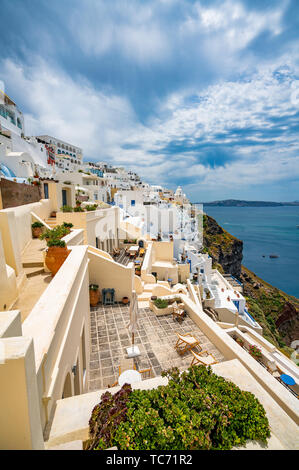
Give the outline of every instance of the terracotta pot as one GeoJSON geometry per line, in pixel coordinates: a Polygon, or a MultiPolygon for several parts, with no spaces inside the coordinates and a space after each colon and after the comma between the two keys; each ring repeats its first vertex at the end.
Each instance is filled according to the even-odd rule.
{"type": "Polygon", "coordinates": [[[95,307],[97,306],[99,302],[100,294],[99,289],[95,290],[91,289],[89,290],[90,300],[90,306],[95,307]]]}
{"type": "Polygon", "coordinates": [[[123,297],[122,302],[124,304],[128,304],[129,302],[129,298],[127,297],[123,297]]]}
{"type": "Polygon", "coordinates": [[[45,260],[45,263],[48,268],[51,272],[53,277],[57,273],[60,268],[70,253],[71,249],[69,251],[67,247],[60,247],[54,246],[48,248],[45,260]]]}
{"type": "Polygon", "coordinates": [[[39,237],[42,233],[43,230],[42,227],[34,227],[36,228],[32,228],[32,232],[33,238],[39,238],[39,237]]]}

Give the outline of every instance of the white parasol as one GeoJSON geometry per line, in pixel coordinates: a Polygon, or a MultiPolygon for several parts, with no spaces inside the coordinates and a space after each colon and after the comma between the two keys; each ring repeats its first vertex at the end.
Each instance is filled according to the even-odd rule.
{"type": "Polygon", "coordinates": [[[132,294],[132,298],[130,304],[130,321],[128,325],[128,329],[129,331],[132,335],[132,347],[126,349],[129,357],[135,357],[141,354],[140,353],[138,346],[135,346],[134,341],[135,343],[135,334],[137,330],[138,314],[138,302],[137,295],[135,291],[133,291],[132,294]]]}

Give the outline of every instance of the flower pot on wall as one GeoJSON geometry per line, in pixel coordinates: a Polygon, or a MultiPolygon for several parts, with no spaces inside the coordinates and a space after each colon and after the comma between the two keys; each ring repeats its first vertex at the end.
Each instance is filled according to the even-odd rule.
{"type": "Polygon", "coordinates": [[[129,298],[127,297],[123,297],[122,302],[124,304],[128,304],[129,302],[129,298]]]}
{"type": "Polygon", "coordinates": [[[36,227],[32,228],[32,234],[33,238],[39,238],[42,233],[43,229],[40,227],[36,227]]]}
{"type": "Polygon", "coordinates": [[[52,246],[48,248],[47,253],[45,259],[45,263],[48,268],[51,272],[53,277],[57,273],[60,268],[70,253],[71,249],[70,251],[65,245],[64,247],[60,246],[52,246]]]}

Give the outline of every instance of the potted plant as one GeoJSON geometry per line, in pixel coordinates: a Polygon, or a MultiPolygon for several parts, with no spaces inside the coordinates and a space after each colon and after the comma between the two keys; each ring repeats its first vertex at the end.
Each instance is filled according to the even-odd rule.
{"type": "Polygon", "coordinates": [[[85,208],[87,211],[95,211],[97,209],[97,205],[95,204],[91,205],[86,205],[85,208]]]}
{"type": "Polygon", "coordinates": [[[84,212],[84,210],[81,206],[77,206],[75,207],[74,207],[73,211],[76,212],[84,212]]]}
{"type": "Polygon", "coordinates": [[[32,223],[31,228],[32,226],[32,232],[33,238],[39,238],[41,235],[43,230],[43,226],[44,226],[42,223],[37,221],[37,222],[32,223]]]}
{"type": "Polygon", "coordinates": [[[81,205],[81,201],[80,200],[76,200],[76,207],[82,206],[81,205]]]}
{"type": "Polygon", "coordinates": [[[52,236],[48,239],[47,244],[48,248],[47,253],[45,259],[45,263],[48,268],[51,272],[53,277],[57,273],[60,268],[70,253],[66,245],[65,241],[58,238],[52,236]]]}
{"type": "Polygon", "coordinates": [[[62,226],[66,229],[67,233],[70,233],[71,229],[73,226],[73,224],[72,223],[64,222],[63,222],[62,226]]]}
{"type": "Polygon", "coordinates": [[[253,358],[257,360],[261,360],[262,358],[262,354],[261,349],[254,345],[249,345],[249,353],[253,358]]]}
{"type": "Polygon", "coordinates": [[[122,298],[122,303],[124,304],[128,304],[129,302],[129,298],[125,296],[122,298]]]}
{"type": "Polygon", "coordinates": [[[90,284],[89,287],[90,305],[90,306],[95,307],[98,305],[99,300],[100,296],[99,287],[97,284],[90,284]]]}
{"type": "Polygon", "coordinates": [[[72,212],[73,210],[73,208],[71,206],[65,205],[61,207],[61,211],[65,213],[68,212],[72,212]]]}

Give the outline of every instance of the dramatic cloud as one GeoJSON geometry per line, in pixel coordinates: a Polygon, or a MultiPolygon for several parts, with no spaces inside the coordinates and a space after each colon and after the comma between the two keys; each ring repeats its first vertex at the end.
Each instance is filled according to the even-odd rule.
{"type": "Polygon", "coordinates": [[[2,0],[2,28],[0,32],[0,79],[5,82],[7,91],[18,103],[25,115],[27,134],[49,133],[83,147],[86,158],[106,161],[134,169],[150,183],[160,183],[173,188],[180,183],[189,196],[195,201],[228,197],[298,200],[296,184],[299,176],[298,147],[299,84],[298,19],[299,6],[296,0],[275,1],[261,0],[203,0],[199,1],[175,0],[116,0],[112,2],[96,0],[70,0],[47,2],[43,0],[2,0]]]}

